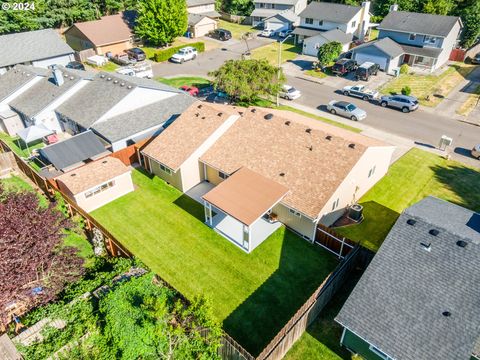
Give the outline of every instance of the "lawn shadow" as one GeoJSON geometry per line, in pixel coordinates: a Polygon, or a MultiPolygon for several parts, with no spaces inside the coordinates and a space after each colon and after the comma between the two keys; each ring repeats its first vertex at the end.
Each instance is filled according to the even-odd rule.
{"type": "Polygon", "coordinates": [[[313,62],[308,60],[297,59],[293,59],[293,60],[288,61],[301,69],[302,71],[311,70],[313,69],[313,62]]]}
{"type": "MultiPolygon", "coordinates": [[[[269,343],[320,285],[329,273],[333,271],[338,264],[337,258],[323,249],[304,240],[289,230],[285,230],[278,267],[269,277],[224,320],[223,329],[253,355],[257,356],[269,343]]],[[[261,251],[261,246],[253,251],[261,251]]],[[[272,238],[265,241],[272,241],[272,238]]]]}
{"type": "Polygon", "coordinates": [[[181,196],[176,199],[173,203],[194,217],[199,220],[203,223],[205,220],[205,216],[204,207],[195,200],[188,196],[189,195],[182,194],[181,196]]]}

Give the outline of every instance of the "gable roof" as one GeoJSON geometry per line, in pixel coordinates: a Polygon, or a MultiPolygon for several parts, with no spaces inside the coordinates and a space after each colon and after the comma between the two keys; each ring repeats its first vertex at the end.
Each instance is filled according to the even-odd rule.
{"type": "Polygon", "coordinates": [[[19,96],[9,103],[10,107],[30,118],[31,118],[38,114],[48,106],[73,87],[83,79],[90,79],[93,74],[85,71],[72,71],[63,67],[59,66],[65,82],[60,86],[56,85],[52,70],[51,72],[50,70],[48,76],[42,79],[19,96]]]}
{"type": "Polygon", "coordinates": [[[333,30],[325,31],[304,40],[306,41],[310,41],[315,38],[322,37],[330,42],[334,42],[332,41],[338,42],[342,44],[347,44],[351,42],[353,38],[353,34],[347,34],[342,31],[338,29],[331,29],[333,30]]]}
{"type": "Polygon", "coordinates": [[[369,146],[386,146],[382,143],[352,132],[319,122],[314,122],[298,114],[287,111],[257,108],[248,108],[240,119],[236,122],[200,157],[200,161],[230,175],[242,167],[246,167],[262,175],[287,187],[291,191],[281,202],[287,206],[315,219],[339,186],[369,146]],[[331,166],[331,162],[324,159],[335,159],[335,166],[331,166]],[[269,113],[274,115],[270,120],[265,117],[269,113]],[[330,140],[327,139],[327,134],[331,136],[330,140]],[[355,143],[353,148],[348,146],[355,143]]]}
{"type": "Polygon", "coordinates": [[[477,263],[480,256],[480,214],[433,197],[428,197],[406,210],[399,218],[335,320],[392,358],[409,360],[426,359],[469,359],[480,333],[480,299],[478,292],[480,281],[480,268],[477,263]],[[465,248],[457,246],[459,240],[467,243],[465,248]],[[435,237],[428,232],[432,229],[439,230],[435,237]],[[426,250],[422,244],[430,244],[430,251],[426,250]],[[452,316],[443,316],[444,311],[450,312],[452,316]],[[412,226],[406,222],[411,219],[415,221],[412,226]]]}
{"type": "Polygon", "coordinates": [[[133,31],[132,30],[136,16],[135,11],[126,11],[114,15],[104,16],[97,20],[75,23],[65,32],[68,33],[71,28],[75,27],[92,43],[96,46],[102,46],[126,41],[130,40],[133,35],[133,31]]]}
{"type": "Polygon", "coordinates": [[[59,170],[65,171],[73,166],[82,164],[84,161],[94,159],[107,153],[105,146],[95,134],[90,131],[86,131],[70,138],[43,148],[38,150],[40,154],[59,170]]]}
{"type": "Polygon", "coordinates": [[[361,10],[361,6],[355,6],[333,3],[328,3],[324,2],[312,1],[300,14],[300,18],[311,18],[319,20],[324,20],[339,23],[347,23],[361,10]]]}
{"type": "Polygon", "coordinates": [[[141,152],[150,157],[167,166],[174,171],[178,170],[183,163],[221,126],[232,116],[238,116],[235,108],[217,104],[203,103],[197,101],[187,109],[170,125],[158,136],[143,149],[141,152]]]}
{"type": "Polygon", "coordinates": [[[299,16],[292,11],[291,9],[287,9],[280,12],[265,19],[266,20],[273,18],[277,18],[280,19],[282,18],[290,22],[294,22],[298,20],[299,16]]]}
{"type": "Polygon", "coordinates": [[[402,46],[390,38],[386,37],[381,39],[366,43],[360,45],[351,49],[351,51],[356,52],[360,50],[365,49],[369,47],[374,47],[390,57],[390,58],[394,58],[406,52],[405,51],[402,46]]]}
{"type": "Polygon", "coordinates": [[[6,98],[14,93],[22,87],[38,76],[45,76],[49,73],[47,69],[30,67],[31,66],[17,65],[16,66],[0,76],[0,102],[6,98]]]}
{"type": "Polygon", "coordinates": [[[188,25],[193,26],[197,24],[202,20],[207,17],[208,19],[208,16],[203,14],[189,13],[188,14],[188,25]]]}
{"type": "Polygon", "coordinates": [[[8,66],[23,63],[27,63],[32,61],[51,58],[74,53],[73,49],[64,42],[55,30],[51,29],[44,29],[35,31],[23,32],[4,35],[0,35],[0,49],[3,49],[0,53],[0,67],[8,66]]]}
{"type": "Polygon", "coordinates": [[[178,116],[182,113],[192,104],[197,100],[193,97],[185,94],[180,94],[142,107],[94,124],[92,127],[93,130],[111,143],[124,139],[151,128],[162,124],[173,117],[178,116]]]}
{"type": "Polygon", "coordinates": [[[189,7],[193,7],[197,6],[206,5],[215,4],[215,0],[187,0],[187,8],[189,7]]]}
{"type": "Polygon", "coordinates": [[[437,36],[446,37],[450,32],[454,26],[460,19],[459,17],[420,13],[401,11],[390,11],[377,28],[380,30],[388,30],[437,36]]]}
{"type": "Polygon", "coordinates": [[[254,0],[254,3],[267,3],[271,4],[288,5],[294,5],[300,0],[254,0]]]}
{"type": "Polygon", "coordinates": [[[57,181],[61,182],[75,195],[81,193],[126,173],[130,172],[130,169],[118,159],[113,157],[108,157],[89,163],[79,168],[64,174],[56,178],[57,181]]]}

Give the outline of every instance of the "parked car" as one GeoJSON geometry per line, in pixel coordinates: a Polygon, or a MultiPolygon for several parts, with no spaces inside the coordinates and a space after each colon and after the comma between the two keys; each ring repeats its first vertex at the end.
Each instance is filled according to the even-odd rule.
{"type": "Polygon", "coordinates": [[[144,51],[142,49],[138,48],[132,48],[126,51],[126,52],[131,59],[135,59],[137,61],[143,61],[146,59],[146,55],[144,51]]]}
{"type": "Polygon", "coordinates": [[[179,88],[184,91],[193,96],[198,96],[199,94],[199,89],[196,87],[194,86],[184,85],[179,88]]]}
{"type": "Polygon", "coordinates": [[[79,70],[85,70],[85,66],[80,62],[76,61],[70,61],[65,67],[70,69],[79,70]]]}
{"type": "Polygon", "coordinates": [[[480,144],[478,144],[472,148],[471,153],[472,156],[480,160],[480,144]]]}
{"type": "Polygon", "coordinates": [[[232,38],[232,35],[230,31],[229,30],[221,29],[216,29],[212,31],[209,34],[210,37],[223,41],[226,41],[232,38]]]}
{"type": "Polygon", "coordinates": [[[353,104],[345,101],[336,101],[334,100],[329,102],[327,106],[328,111],[333,114],[337,114],[344,117],[348,118],[354,121],[359,121],[365,119],[367,116],[366,111],[363,110],[357,107],[353,104]]]}
{"type": "Polygon", "coordinates": [[[288,85],[284,85],[279,93],[279,96],[285,99],[290,100],[294,100],[300,97],[301,96],[301,92],[292,86],[288,85]]]}
{"type": "Polygon", "coordinates": [[[266,37],[271,37],[275,35],[275,31],[272,29],[267,29],[269,28],[265,29],[260,33],[261,36],[266,37]]]}
{"type": "Polygon", "coordinates": [[[355,73],[355,79],[357,80],[361,80],[368,81],[371,75],[377,75],[378,71],[380,70],[380,66],[378,64],[371,62],[365,62],[360,65],[357,69],[355,73]]]}
{"type": "Polygon", "coordinates": [[[127,66],[136,63],[136,62],[135,58],[131,58],[127,53],[121,53],[123,54],[118,54],[114,56],[110,57],[110,60],[115,63],[122,66],[127,66]]]}
{"type": "Polygon", "coordinates": [[[402,95],[394,95],[390,96],[382,96],[380,100],[381,107],[387,107],[387,106],[395,108],[402,110],[402,112],[407,113],[416,110],[419,106],[418,99],[412,96],[402,95]]]}
{"type": "Polygon", "coordinates": [[[228,104],[232,103],[232,101],[229,96],[225,93],[221,91],[217,91],[209,95],[206,99],[207,102],[215,103],[220,104],[228,104]]]}
{"type": "Polygon", "coordinates": [[[292,34],[293,30],[282,30],[284,31],[280,31],[278,35],[281,38],[285,38],[290,35],[292,34]]]}
{"type": "Polygon", "coordinates": [[[177,53],[173,55],[170,59],[172,62],[181,63],[186,62],[184,61],[194,60],[197,56],[198,53],[196,49],[192,47],[188,46],[188,47],[181,48],[177,53]]]}
{"type": "Polygon", "coordinates": [[[365,85],[355,85],[353,86],[345,86],[342,90],[343,94],[347,96],[352,96],[361,98],[366,101],[373,100],[377,99],[379,96],[379,92],[377,91],[368,89],[365,85]]]}
{"type": "Polygon", "coordinates": [[[478,53],[471,59],[471,63],[474,64],[480,64],[480,53],[478,53]]]}
{"type": "Polygon", "coordinates": [[[348,73],[356,70],[358,66],[356,61],[354,60],[344,58],[339,60],[332,66],[332,69],[331,69],[333,73],[342,76],[348,74],[348,73]]]}

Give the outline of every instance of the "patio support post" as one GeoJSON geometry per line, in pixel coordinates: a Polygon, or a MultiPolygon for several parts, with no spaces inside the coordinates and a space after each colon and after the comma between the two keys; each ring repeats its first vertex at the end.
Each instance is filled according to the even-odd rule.
{"type": "Polygon", "coordinates": [[[312,244],[315,242],[317,230],[318,223],[320,219],[315,220],[317,221],[314,220],[314,225],[313,232],[312,241],[311,239],[312,244]]]}
{"type": "Polygon", "coordinates": [[[250,227],[244,224],[243,225],[243,245],[244,245],[246,241],[248,245],[247,251],[249,252],[250,250],[250,227]]]}

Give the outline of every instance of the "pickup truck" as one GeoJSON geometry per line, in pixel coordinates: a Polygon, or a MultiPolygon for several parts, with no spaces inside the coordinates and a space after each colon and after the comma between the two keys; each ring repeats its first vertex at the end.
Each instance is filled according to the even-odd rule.
{"type": "Polygon", "coordinates": [[[370,90],[363,85],[355,85],[353,86],[347,86],[342,89],[343,94],[347,96],[352,96],[361,98],[366,101],[378,99],[379,95],[378,91],[370,90]]]}

